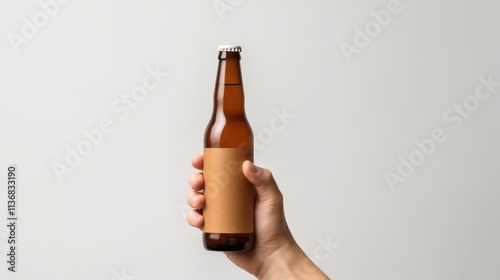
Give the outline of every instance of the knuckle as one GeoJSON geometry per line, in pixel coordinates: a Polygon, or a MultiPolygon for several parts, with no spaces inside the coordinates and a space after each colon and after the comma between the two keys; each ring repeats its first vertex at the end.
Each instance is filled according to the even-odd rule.
{"type": "Polygon", "coordinates": [[[263,174],[262,178],[263,176],[264,181],[268,182],[274,180],[273,175],[271,171],[267,169],[262,169],[263,174]]]}

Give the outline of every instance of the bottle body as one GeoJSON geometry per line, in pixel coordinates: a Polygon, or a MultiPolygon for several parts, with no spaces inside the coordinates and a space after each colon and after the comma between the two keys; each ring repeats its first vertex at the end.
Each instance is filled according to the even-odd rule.
{"type": "Polygon", "coordinates": [[[214,103],[212,116],[205,132],[204,143],[204,165],[203,172],[205,183],[204,195],[205,199],[205,205],[203,209],[204,222],[203,233],[203,244],[207,250],[222,251],[246,251],[251,250],[255,242],[254,227],[254,206],[255,192],[254,187],[244,176],[242,172],[242,163],[246,160],[253,161],[253,133],[245,115],[244,104],[244,93],[241,75],[239,51],[228,50],[219,48],[219,63],[214,95],[214,103]]]}

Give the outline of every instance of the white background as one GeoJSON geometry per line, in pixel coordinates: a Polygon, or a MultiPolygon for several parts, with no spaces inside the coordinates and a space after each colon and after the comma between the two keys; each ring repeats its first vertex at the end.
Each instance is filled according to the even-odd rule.
{"type": "Polygon", "coordinates": [[[243,47],[242,64],[248,118],[262,147],[255,154],[256,163],[271,170],[284,194],[287,219],[293,233],[302,248],[332,279],[429,280],[491,280],[500,278],[500,203],[500,132],[500,86],[489,97],[474,104],[474,92],[481,76],[500,82],[500,5],[498,1],[459,1],[401,0],[398,11],[381,28],[370,11],[378,12],[395,3],[389,0],[365,1],[245,1],[75,0],[60,5],[44,23],[42,1],[0,1],[0,151],[1,185],[0,260],[6,259],[6,165],[18,165],[18,273],[8,272],[4,260],[0,266],[0,279],[102,279],[106,280],[205,279],[254,279],[218,253],[204,251],[199,231],[188,226],[184,218],[189,175],[195,171],[190,165],[191,158],[202,151],[204,130],[211,113],[219,44],[238,44],[243,47]],[[53,168],[54,163],[66,164],[67,148],[74,149],[85,139],[81,131],[96,129],[102,119],[109,118],[115,128],[59,181],[53,168]],[[111,109],[112,104],[141,84],[149,66],[170,74],[125,117],[111,109]],[[388,171],[398,175],[399,155],[408,160],[413,151],[419,166],[392,189],[384,176],[388,171]],[[430,138],[435,128],[443,130],[447,141],[437,144],[423,160],[415,141],[430,138]],[[458,128],[456,121],[446,121],[443,114],[468,99],[473,108],[458,128]],[[280,132],[271,130],[270,122],[283,110],[293,116],[280,132]],[[38,19],[38,31],[23,37],[24,17],[32,23],[38,19]],[[356,28],[362,29],[372,27],[370,41],[362,43],[356,28]],[[346,56],[340,47],[343,43],[358,47],[357,52],[346,56]],[[18,46],[11,42],[12,34],[25,38],[18,46]],[[217,11],[213,4],[226,5],[227,10],[217,11]],[[336,246],[321,247],[328,240],[336,246]]]}

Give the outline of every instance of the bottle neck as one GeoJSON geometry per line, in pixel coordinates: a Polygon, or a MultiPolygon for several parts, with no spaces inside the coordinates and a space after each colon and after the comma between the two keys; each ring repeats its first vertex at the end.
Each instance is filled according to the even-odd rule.
{"type": "Polygon", "coordinates": [[[218,72],[215,90],[214,103],[214,109],[220,117],[221,113],[227,118],[237,118],[245,116],[244,107],[244,96],[240,63],[240,56],[239,52],[219,52],[219,63],[218,72]]]}
{"type": "Polygon", "coordinates": [[[241,71],[240,66],[240,56],[239,52],[219,52],[219,62],[217,84],[220,85],[242,85],[241,71]]]}

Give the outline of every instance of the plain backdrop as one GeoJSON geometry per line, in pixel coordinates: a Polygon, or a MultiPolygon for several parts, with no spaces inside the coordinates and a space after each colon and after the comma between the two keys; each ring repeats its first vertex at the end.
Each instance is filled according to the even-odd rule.
{"type": "Polygon", "coordinates": [[[363,0],[359,1],[275,1],[213,0],[178,1],[156,0],[65,1],[34,0],[30,1],[0,1],[0,261],[0,279],[82,279],[125,280],[188,279],[255,279],[229,262],[223,254],[204,251],[200,232],[185,223],[186,202],[192,157],[202,151],[204,131],[211,113],[219,44],[241,44],[247,115],[260,148],[255,151],[255,163],[271,170],[284,195],[287,220],[295,238],[309,256],[334,280],[474,280],[500,279],[500,176],[500,85],[500,5],[498,1],[363,0]],[[18,165],[18,244],[16,273],[7,271],[7,165],[18,165]],[[95,132],[102,122],[113,128],[89,147],[84,132],[95,132]],[[153,72],[161,72],[155,88],[141,93],[140,85],[153,72]],[[53,166],[67,166],[59,181],[53,166]],[[490,80],[490,90],[481,84],[479,77],[490,80]],[[125,98],[135,97],[125,114],[125,98]],[[80,147],[86,156],[69,155],[80,147]],[[437,131],[442,140],[440,144],[431,139],[437,131]]]}

